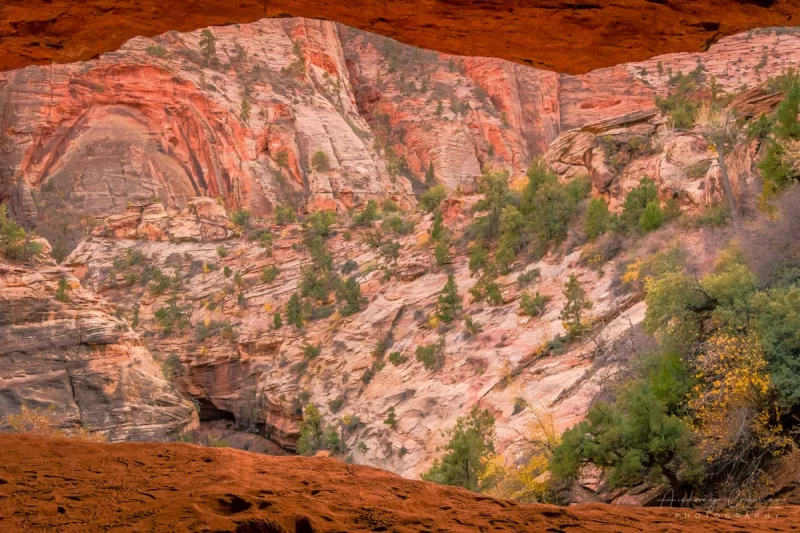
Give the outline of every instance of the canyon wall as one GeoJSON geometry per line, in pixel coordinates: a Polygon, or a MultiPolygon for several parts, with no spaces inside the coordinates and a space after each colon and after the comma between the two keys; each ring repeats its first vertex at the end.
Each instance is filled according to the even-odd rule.
{"type": "Polygon", "coordinates": [[[310,209],[348,209],[372,198],[393,197],[400,205],[412,206],[416,194],[435,181],[469,193],[486,165],[506,169],[517,176],[562,132],[622,115],[654,108],[654,96],[667,94],[671,76],[703,66],[706,81],[713,78],[724,92],[756,85],[796,64],[800,41],[795,29],[761,30],[724,39],[703,53],[670,55],[575,76],[561,75],[501,60],[452,56],[408,47],[387,39],[329,22],[300,19],[268,19],[249,25],[212,28],[216,54],[203,55],[200,32],[165,34],[154,39],[135,38],[118,51],[84,63],[27,68],[0,74],[0,196],[17,218],[31,224],[51,240],[68,238],[68,250],[80,240],[64,228],[86,230],[96,218],[115,214],[130,202],[143,203],[157,198],[178,209],[195,196],[221,197],[228,209],[247,208],[258,217],[270,213],[276,204],[287,203],[310,209]]]}
{"type": "MultiPolygon", "coordinates": [[[[636,332],[646,310],[638,295],[618,290],[618,270],[627,258],[590,269],[577,241],[540,260],[521,261],[510,275],[498,278],[504,301],[493,308],[472,300],[467,291],[475,283],[462,247],[453,247],[452,268],[467,315],[484,328],[476,333],[459,324],[441,328],[427,322],[448,273],[434,261],[428,241],[433,216],[412,210],[404,215],[416,226],[409,235],[396,235],[400,257],[389,259],[369,244],[370,231],[335,226],[327,243],[337,272],[350,265],[367,301],[355,316],[341,317],[333,300],[320,303],[321,313],[303,329],[273,326],[274,312],[282,312],[310,262],[300,225],[269,226],[261,219],[280,204],[341,212],[387,196],[409,209],[424,188],[441,182],[453,193],[443,210],[455,243],[463,238],[477,200],[476,181],[487,166],[508,171],[516,183],[533,159],[541,156],[565,179],[588,173],[595,193],[606,195],[614,209],[645,174],[655,179],[664,197],[699,207],[721,197],[714,169],[696,166],[710,155],[700,132],[670,129],[655,108],[655,95],[667,95],[672,77],[704,66],[703,76],[731,93],[747,90],[799,62],[800,38],[794,31],[766,30],[724,39],[706,53],[673,55],[571,77],[486,58],[463,58],[418,50],[329,22],[285,19],[209,30],[216,38],[216,55],[203,57],[200,32],[134,39],[122,49],[86,63],[29,68],[0,75],[0,194],[19,220],[32,224],[69,256],[62,264],[76,275],[73,303],[50,302],[62,270],[27,271],[8,266],[0,282],[24,288],[6,292],[5,338],[12,340],[0,383],[14,407],[28,400],[68,405],[66,418],[118,438],[164,438],[194,423],[195,411],[163,379],[194,400],[201,422],[229,421],[238,429],[261,433],[288,451],[296,447],[304,405],[314,402],[340,431],[349,459],[415,477],[430,465],[447,439],[442,433],[477,403],[491,410],[497,420],[498,450],[514,458],[537,414],[523,405],[548,409],[561,430],[579,421],[636,332]],[[597,326],[591,339],[556,350],[550,345],[562,332],[563,284],[576,273],[594,305],[590,313],[597,326]],[[92,371],[89,388],[95,399],[85,408],[62,391],[73,358],[92,371]],[[531,288],[552,299],[542,317],[521,316],[518,298],[527,287],[518,277],[538,270],[531,288]],[[251,211],[256,226],[272,235],[269,252],[234,226],[227,217],[239,207],[251,211]],[[33,300],[46,302],[47,316],[25,316],[27,277],[46,276],[48,286],[33,300]],[[66,313],[72,322],[59,322],[71,344],[42,347],[26,338],[47,336],[47,321],[66,313]],[[443,339],[442,370],[425,370],[415,356],[417,346],[435,346],[443,339]],[[73,315],[87,310],[101,315],[97,339],[73,315]],[[168,289],[154,291],[154,270],[169,278],[168,289]],[[92,418],[107,401],[115,406],[109,419],[92,418]],[[629,151],[635,138],[652,140],[641,152],[629,151]],[[23,384],[44,379],[48,386],[31,392],[23,384]],[[126,389],[132,370],[145,385],[126,389]],[[609,142],[627,156],[612,163],[609,142]],[[83,295],[77,280],[104,300],[83,295]],[[263,273],[272,266],[280,270],[272,280],[263,273]],[[130,406],[158,404],[157,412],[130,406]],[[398,423],[385,423],[391,409],[398,423]],[[382,356],[397,352],[394,363],[382,356]]],[[[738,195],[754,180],[759,143],[747,141],[728,156],[738,195]]],[[[778,101],[751,88],[735,103],[767,111],[778,101]]]]}
{"type": "Polygon", "coordinates": [[[18,412],[22,404],[33,410],[55,408],[49,415],[57,428],[69,430],[78,427],[102,434],[111,441],[130,440],[162,440],[176,437],[180,433],[197,425],[197,415],[193,404],[182,397],[165,378],[160,367],[127,322],[114,316],[114,307],[92,292],[84,289],[67,268],[46,265],[35,269],[0,262],[0,414],[0,430],[7,429],[5,416],[18,412]],[[59,296],[59,280],[64,293],[59,296]]]}

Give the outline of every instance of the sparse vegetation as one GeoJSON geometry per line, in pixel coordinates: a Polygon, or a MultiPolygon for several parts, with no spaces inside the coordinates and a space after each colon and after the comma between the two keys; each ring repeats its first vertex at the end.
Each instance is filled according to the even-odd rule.
{"type": "Polygon", "coordinates": [[[42,254],[42,246],[37,242],[32,241],[30,235],[18,224],[8,217],[6,205],[0,204],[0,257],[4,258],[11,261],[28,261],[37,256],[42,254]]]}
{"type": "Polygon", "coordinates": [[[59,278],[55,295],[56,300],[67,304],[70,300],[68,292],[69,290],[69,286],[66,278],[63,277],[59,278]]]}
{"type": "Polygon", "coordinates": [[[437,301],[436,314],[437,318],[443,322],[448,323],[452,321],[461,308],[461,299],[458,293],[454,275],[450,274],[447,281],[440,294],[437,301]]]}
{"type": "Polygon", "coordinates": [[[400,352],[394,351],[389,354],[389,360],[393,365],[398,366],[406,362],[408,358],[400,352]]]}
{"type": "Polygon", "coordinates": [[[447,197],[448,193],[446,186],[439,184],[430,188],[420,196],[419,203],[420,208],[428,212],[431,212],[438,208],[442,201],[447,197]]]}
{"type": "Polygon", "coordinates": [[[320,411],[313,403],[309,403],[303,410],[303,421],[300,428],[300,436],[297,443],[297,453],[300,455],[312,455],[320,450],[328,450],[334,452],[339,452],[343,451],[343,445],[340,440],[335,427],[329,427],[323,419],[320,411]]]}
{"type": "Polygon", "coordinates": [[[80,424],[71,429],[65,430],[60,427],[55,412],[55,406],[51,404],[46,409],[38,408],[32,409],[24,404],[20,408],[19,413],[7,415],[4,420],[5,424],[14,432],[47,437],[64,437],[97,442],[104,442],[108,440],[105,434],[98,432],[91,432],[80,424]]]}
{"type": "Polygon", "coordinates": [[[245,209],[238,209],[232,213],[230,218],[232,223],[236,226],[241,229],[247,229],[250,223],[251,215],[249,211],[245,209]]]}
{"type": "Polygon", "coordinates": [[[296,213],[294,209],[288,206],[282,206],[280,205],[275,207],[274,216],[275,214],[275,223],[278,225],[285,225],[291,223],[297,222],[297,217],[296,213]]]}
{"type": "Polygon", "coordinates": [[[585,310],[591,309],[593,305],[575,274],[571,274],[564,286],[564,296],[566,300],[560,316],[570,337],[576,337],[581,335],[587,326],[583,318],[585,310]]]}
{"type": "Polygon", "coordinates": [[[532,295],[527,292],[523,292],[520,296],[520,308],[523,314],[534,317],[539,317],[543,315],[547,304],[551,298],[547,296],[542,295],[538,292],[532,295]]]}
{"type": "Polygon", "coordinates": [[[434,371],[441,369],[444,365],[446,359],[445,350],[445,342],[442,337],[437,343],[423,346],[418,346],[415,352],[416,360],[422,363],[425,370],[434,371]]]}
{"type": "Polygon", "coordinates": [[[330,170],[330,164],[329,159],[326,153],[320,149],[313,153],[311,165],[318,172],[326,172],[330,170]]]}
{"type": "Polygon", "coordinates": [[[366,302],[366,298],[363,298],[361,294],[360,285],[354,276],[350,276],[345,282],[341,283],[337,293],[337,299],[344,303],[339,311],[342,316],[349,316],[359,312],[362,305],[366,302]]]}
{"type": "Polygon", "coordinates": [[[275,265],[271,265],[262,269],[260,276],[261,281],[265,283],[269,283],[273,282],[277,278],[280,273],[280,269],[275,265]]]}
{"type": "Polygon", "coordinates": [[[151,45],[146,48],[146,53],[151,56],[160,58],[164,59],[169,57],[169,53],[167,51],[163,46],[159,45],[151,45]]]}

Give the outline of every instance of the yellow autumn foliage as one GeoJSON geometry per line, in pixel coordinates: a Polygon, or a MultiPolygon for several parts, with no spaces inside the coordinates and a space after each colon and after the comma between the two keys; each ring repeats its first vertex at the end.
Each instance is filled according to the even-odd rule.
{"type": "Polygon", "coordinates": [[[640,270],[642,264],[642,260],[638,260],[626,266],[624,275],[620,279],[622,283],[627,285],[635,282],[639,280],[640,270]]]}
{"type": "Polygon", "coordinates": [[[5,422],[15,433],[25,433],[40,436],[73,438],[98,442],[104,442],[108,440],[104,434],[97,432],[92,432],[81,426],[66,430],[59,428],[55,413],[55,406],[51,405],[46,409],[30,409],[24,404],[19,413],[6,416],[5,422]]]}
{"type": "Polygon", "coordinates": [[[768,449],[779,452],[791,444],[791,439],[781,433],[778,417],[775,389],[771,379],[762,346],[753,334],[746,336],[727,333],[716,333],[709,338],[702,353],[697,356],[694,366],[696,383],[690,394],[688,406],[693,415],[693,427],[707,453],[708,461],[712,462],[745,445],[752,448],[768,449]]]}
{"type": "Polygon", "coordinates": [[[560,444],[560,435],[557,430],[552,412],[542,407],[533,407],[529,405],[527,409],[533,416],[533,420],[527,427],[524,443],[514,461],[499,453],[487,459],[485,472],[481,478],[481,486],[489,487],[484,492],[492,496],[527,502],[544,502],[550,487],[550,475],[548,468],[554,448],[560,444]]]}

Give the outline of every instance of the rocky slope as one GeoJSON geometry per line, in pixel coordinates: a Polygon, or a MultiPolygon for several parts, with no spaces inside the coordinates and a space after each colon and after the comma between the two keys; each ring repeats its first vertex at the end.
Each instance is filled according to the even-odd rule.
{"type": "Polygon", "coordinates": [[[730,92],[752,87],[796,64],[800,39],[793,29],[761,30],[720,40],[705,53],[671,55],[601,70],[577,77],[538,70],[502,60],[452,56],[419,50],[330,22],[299,19],[271,19],[249,25],[214,28],[216,56],[207,62],[201,53],[200,32],[133,39],[120,50],[86,63],[29,68],[0,74],[0,196],[17,218],[35,225],[59,250],[70,251],[92,220],[86,216],[106,216],[120,212],[128,202],[142,203],[157,197],[180,209],[193,196],[222,197],[230,210],[241,206],[260,216],[270,213],[277,203],[300,204],[303,208],[346,210],[371,198],[392,197],[402,205],[411,205],[427,179],[470,192],[484,165],[507,169],[517,176],[561,133],[620,116],[654,109],[654,95],[666,95],[672,75],[704,66],[704,80],[730,92]],[[324,164],[312,162],[319,150],[326,155],[324,164]]]}
{"type": "Polygon", "coordinates": [[[605,505],[584,505],[567,508],[544,505],[529,505],[486,497],[461,489],[408,480],[389,473],[324,458],[275,458],[227,449],[212,449],[183,444],[155,444],[129,443],[113,445],[0,434],[0,453],[6,460],[0,466],[0,522],[8,533],[45,529],[72,532],[101,529],[188,532],[201,531],[279,533],[318,533],[340,531],[447,531],[458,532],[495,531],[523,532],[554,531],[605,532],[712,531],[780,532],[793,530],[800,519],[798,507],[774,507],[739,515],[684,509],[635,509],[605,505]]]}
{"type": "MultiPolygon", "coordinates": [[[[221,204],[206,198],[195,198],[180,211],[155,203],[131,206],[122,214],[108,218],[64,261],[82,281],[112,302],[143,336],[144,342],[180,390],[199,404],[201,421],[226,421],[239,429],[261,434],[290,452],[296,447],[304,404],[319,405],[327,422],[339,428],[348,459],[414,477],[428,467],[447,438],[441,433],[477,404],[490,409],[497,419],[497,450],[513,458],[525,447],[527,429],[543,411],[549,413],[560,431],[579,421],[600,389],[635,349],[645,308],[636,292],[619,291],[619,278],[626,264],[666,245],[678,236],[678,228],[669,228],[641,242],[631,242],[616,261],[595,263],[579,237],[537,263],[521,259],[512,274],[500,278],[504,304],[493,307],[474,302],[468,292],[474,283],[462,248],[452,247],[452,265],[466,315],[482,326],[483,331],[472,335],[463,324],[441,328],[426,323],[448,271],[436,265],[428,239],[433,217],[413,210],[404,216],[415,227],[408,235],[384,234],[401,245],[396,262],[368,244],[373,230],[334,226],[326,244],[333,257],[334,270],[344,272],[348,263],[368,300],[352,318],[334,313],[335,301],[320,304],[320,314],[303,329],[273,326],[273,314],[284,310],[310,260],[300,224],[276,226],[256,221],[258,227],[270,233],[273,243],[267,249],[233,226],[221,204]],[[577,274],[594,305],[589,314],[597,326],[590,338],[559,351],[546,348],[564,329],[559,316],[563,304],[562,285],[572,273],[577,274]],[[518,297],[523,290],[534,290],[552,298],[541,318],[521,316],[518,297]],[[416,347],[436,344],[444,340],[444,368],[427,372],[415,358],[416,347]],[[155,312],[171,308],[180,310],[187,322],[167,333],[155,312]],[[154,290],[153,269],[172,280],[170,289],[154,290]],[[384,423],[392,408],[398,421],[394,428],[384,423]],[[529,272],[539,272],[527,286],[518,279],[529,272]],[[385,358],[393,351],[401,355],[396,365],[385,358]],[[307,346],[320,346],[320,354],[309,353],[307,346]],[[274,277],[263,275],[271,267],[279,269],[274,277]]],[[[698,130],[673,131],[653,112],[638,112],[562,133],[551,146],[546,157],[564,179],[588,172],[597,192],[607,195],[617,211],[625,194],[646,174],[655,178],[665,199],[673,197],[687,214],[723,199],[717,175],[709,166],[692,170],[711,153],[698,130]],[[625,145],[636,136],[653,144],[612,163],[607,139],[625,145]]],[[[744,140],[728,158],[729,173],[740,196],[752,199],[747,193],[758,181],[753,166],[760,148],[758,143],[744,140]]],[[[457,243],[473,216],[472,207],[480,196],[460,193],[444,204],[445,222],[457,243]]],[[[776,101],[751,90],[732,101],[740,109],[762,104],[767,112],[776,101]]],[[[701,257],[706,249],[701,236],[683,232],[681,239],[701,257]]]]}
{"type": "MultiPolygon", "coordinates": [[[[273,313],[283,311],[290,296],[298,289],[303,268],[310,264],[299,224],[272,228],[274,242],[270,256],[260,245],[229,233],[205,237],[195,227],[208,224],[209,216],[224,221],[224,210],[209,200],[197,199],[181,214],[167,214],[160,204],[130,207],[125,215],[109,219],[65,261],[85,283],[113,302],[132,321],[155,357],[169,366],[179,388],[199,403],[201,420],[233,419],[239,429],[256,431],[291,450],[298,439],[303,406],[310,401],[323,408],[326,420],[335,425],[346,415],[358,417],[358,423],[341,431],[349,459],[415,477],[438,456],[436,448],[447,441],[441,433],[477,403],[492,409],[498,420],[498,446],[502,451],[525,442],[522,430],[534,420],[535,412],[519,412],[519,399],[550,409],[559,428],[569,427],[582,416],[610,368],[605,358],[644,317],[644,306],[629,295],[617,296],[611,289],[614,278],[577,265],[581,253],[550,257],[500,279],[506,304],[494,307],[472,302],[466,291],[474,284],[463,255],[454,258],[453,266],[466,314],[483,326],[483,332],[473,336],[461,325],[440,329],[425,326],[425,317],[431,313],[448,273],[436,266],[426,242],[432,216],[410,215],[417,225],[413,234],[397,239],[401,246],[396,264],[365,243],[368,232],[336,228],[326,243],[338,272],[348,260],[357,264],[356,277],[368,301],[359,314],[344,319],[337,313],[314,320],[301,329],[289,326],[274,330],[273,313]],[[594,337],[558,355],[545,353],[545,345],[564,330],[559,317],[563,283],[569,273],[577,273],[594,303],[592,314],[602,325],[594,337]],[[518,316],[519,274],[538,269],[534,289],[553,298],[541,318],[518,316]],[[441,371],[425,371],[415,357],[415,347],[437,343],[444,339],[446,363],[441,371]],[[192,325],[163,335],[153,313],[170,305],[171,297],[192,325]],[[149,267],[181,280],[179,288],[155,295],[141,275],[149,267]],[[405,360],[396,365],[387,361],[378,345],[387,354],[398,351],[405,360]],[[276,265],[280,272],[273,281],[262,278],[263,269],[276,265]],[[384,423],[389,409],[394,409],[398,422],[394,429],[384,423]],[[133,256],[141,258],[138,266],[115,267],[133,256]],[[321,353],[310,358],[304,347],[321,346],[321,353]],[[222,327],[230,326],[233,334],[223,335],[222,327]]],[[[458,234],[469,220],[468,207],[478,198],[466,196],[454,200],[447,223],[458,234]]]]}
{"type": "Polygon", "coordinates": [[[7,429],[5,415],[16,413],[24,405],[31,409],[54,407],[53,417],[59,427],[68,429],[77,426],[105,435],[110,440],[161,440],[171,438],[197,425],[197,416],[193,404],[181,397],[165,379],[160,368],[127,322],[114,316],[113,306],[82,287],[68,269],[46,265],[35,269],[0,262],[0,412],[4,415],[0,420],[0,430],[7,429]],[[60,300],[56,298],[60,279],[65,288],[60,300]]]}

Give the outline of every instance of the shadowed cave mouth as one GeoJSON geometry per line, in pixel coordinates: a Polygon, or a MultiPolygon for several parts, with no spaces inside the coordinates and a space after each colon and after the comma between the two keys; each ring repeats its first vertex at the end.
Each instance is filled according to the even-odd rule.
{"type": "Polygon", "coordinates": [[[235,416],[232,412],[217,408],[211,401],[204,399],[197,399],[200,408],[199,415],[200,422],[208,422],[220,420],[227,420],[232,422],[236,421],[235,416]]]}

